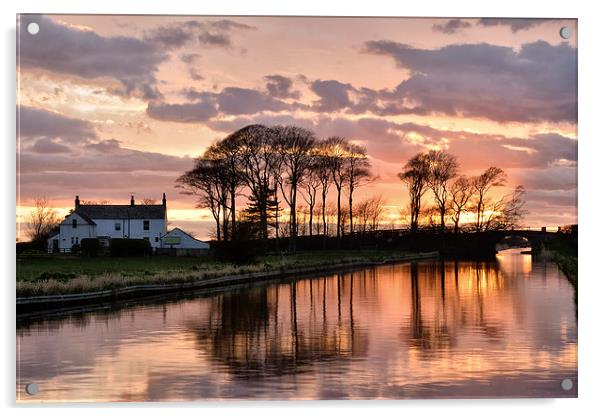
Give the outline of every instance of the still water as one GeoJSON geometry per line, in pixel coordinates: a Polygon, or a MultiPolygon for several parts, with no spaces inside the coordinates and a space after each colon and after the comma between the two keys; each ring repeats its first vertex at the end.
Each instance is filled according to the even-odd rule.
{"type": "Polygon", "coordinates": [[[553,262],[535,262],[531,257],[509,249],[490,262],[430,260],[374,267],[361,270],[248,287],[201,297],[70,316],[51,320],[21,323],[17,327],[17,397],[19,401],[154,401],[228,399],[370,399],[508,397],[576,397],[577,378],[577,328],[574,289],[553,262]],[[40,389],[36,397],[25,394],[26,383],[37,383],[40,389]],[[572,378],[575,388],[567,392],[560,388],[561,379],[572,378]]]}

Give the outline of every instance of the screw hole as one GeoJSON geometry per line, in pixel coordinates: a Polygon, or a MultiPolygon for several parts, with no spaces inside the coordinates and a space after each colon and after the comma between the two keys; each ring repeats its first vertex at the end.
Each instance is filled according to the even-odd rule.
{"type": "Polygon", "coordinates": [[[571,379],[566,378],[561,381],[561,387],[564,391],[568,391],[572,390],[573,387],[573,383],[571,379]]]}
{"type": "Polygon", "coordinates": [[[25,386],[26,393],[33,396],[34,395],[35,395],[38,393],[39,389],[38,385],[35,383],[30,383],[25,386]]]}
{"type": "Polygon", "coordinates": [[[28,33],[32,35],[36,35],[39,31],[40,29],[39,24],[35,22],[32,22],[27,25],[27,29],[28,33]]]}
{"type": "Polygon", "coordinates": [[[565,39],[569,39],[571,37],[572,33],[572,31],[570,27],[566,26],[560,29],[560,34],[561,38],[565,39]]]}

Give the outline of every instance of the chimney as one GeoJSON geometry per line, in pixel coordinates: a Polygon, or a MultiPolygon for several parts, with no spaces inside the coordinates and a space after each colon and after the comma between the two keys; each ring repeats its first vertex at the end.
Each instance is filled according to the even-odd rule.
{"type": "Polygon", "coordinates": [[[166,195],[167,194],[163,193],[162,200],[162,204],[165,208],[166,206],[166,195]]]}
{"type": "Polygon", "coordinates": [[[78,195],[76,195],[75,198],[75,208],[77,209],[80,205],[80,200],[78,195]]]}
{"type": "Polygon", "coordinates": [[[130,205],[133,206],[135,205],[135,202],[134,195],[131,195],[130,205]]]}

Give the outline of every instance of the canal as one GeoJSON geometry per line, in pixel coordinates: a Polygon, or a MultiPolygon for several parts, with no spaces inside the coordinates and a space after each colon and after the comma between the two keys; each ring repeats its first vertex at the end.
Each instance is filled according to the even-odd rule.
{"type": "Polygon", "coordinates": [[[577,325],[574,289],[554,263],[536,261],[517,250],[508,250],[487,261],[445,261],[433,260],[377,266],[350,272],[327,274],[313,278],[293,279],[220,292],[213,295],[78,314],[17,324],[17,397],[19,401],[161,401],[233,399],[395,399],[418,398],[557,397],[577,397],[577,325]],[[36,383],[40,390],[34,397],[25,394],[26,383],[36,383]],[[560,387],[562,379],[571,378],[575,386],[567,392],[560,387]]]}

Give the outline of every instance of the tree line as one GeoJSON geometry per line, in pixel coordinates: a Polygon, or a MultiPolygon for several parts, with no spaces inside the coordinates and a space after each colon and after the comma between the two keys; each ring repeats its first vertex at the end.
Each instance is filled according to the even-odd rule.
{"type": "Polygon", "coordinates": [[[345,231],[344,220],[347,215],[348,232],[354,232],[354,196],[356,189],[372,178],[368,156],[365,148],[350,142],[342,137],[335,136],[318,140],[312,131],[297,126],[277,126],[249,125],[233,133],[209,147],[202,156],[196,159],[193,169],[183,174],[177,181],[183,192],[197,196],[198,207],[209,209],[216,223],[216,239],[224,241],[255,237],[259,239],[268,239],[271,229],[277,238],[282,234],[281,226],[283,209],[288,207],[288,219],[285,233],[289,238],[290,249],[294,251],[299,230],[298,212],[301,198],[306,202],[309,220],[308,230],[311,236],[316,228],[314,223],[318,213],[322,223],[318,233],[328,237],[327,212],[328,208],[327,199],[332,191],[336,196],[336,235],[339,240],[345,231]],[[243,189],[248,200],[245,208],[239,212],[236,207],[236,198],[243,194],[243,189]]]}
{"type": "Polygon", "coordinates": [[[488,168],[481,174],[471,177],[459,174],[459,164],[456,156],[441,150],[433,150],[419,153],[408,161],[398,176],[407,185],[409,196],[409,219],[411,232],[415,232],[422,226],[438,227],[441,232],[445,232],[447,224],[451,223],[454,234],[460,231],[462,222],[468,230],[478,232],[506,229],[516,226],[525,213],[524,206],[525,188],[518,184],[511,193],[496,197],[493,193],[493,189],[507,185],[507,175],[502,169],[493,166],[488,168]],[[434,205],[425,208],[422,201],[425,194],[430,191],[434,205]],[[463,217],[472,215],[472,221],[462,221],[463,217]]]}
{"type": "MultiPolygon", "coordinates": [[[[215,236],[218,241],[289,236],[289,249],[295,251],[297,235],[335,235],[339,241],[346,232],[351,234],[377,230],[381,224],[384,212],[383,197],[373,197],[357,203],[354,199],[356,189],[374,180],[369,158],[365,147],[353,143],[343,137],[317,138],[312,131],[296,126],[266,126],[254,124],[244,127],[211,145],[195,162],[194,167],[178,178],[177,182],[183,193],[197,196],[197,207],[209,209],[215,222],[215,236]],[[247,201],[243,209],[237,209],[237,197],[246,196],[247,201]],[[335,218],[337,223],[331,225],[330,220],[335,218]],[[285,210],[289,213],[283,219],[285,210]]],[[[415,233],[423,226],[435,227],[444,233],[450,224],[453,232],[460,232],[468,214],[474,216],[468,227],[478,232],[515,226],[524,214],[524,188],[518,185],[511,194],[494,198],[492,189],[507,185],[507,176],[502,169],[493,166],[474,178],[459,174],[459,163],[455,156],[443,150],[433,150],[415,155],[405,165],[398,176],[407,186],[410,200],[408,208],[410,230],[415,233]],[[431,195],[434,205],[426,207],[423,201],[428,191],[431,195]]]]}

